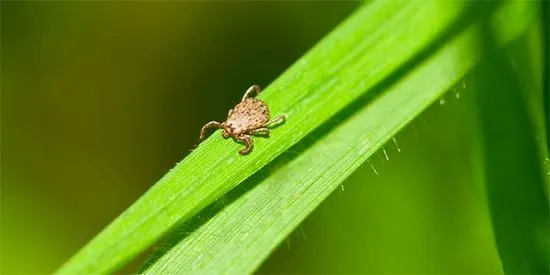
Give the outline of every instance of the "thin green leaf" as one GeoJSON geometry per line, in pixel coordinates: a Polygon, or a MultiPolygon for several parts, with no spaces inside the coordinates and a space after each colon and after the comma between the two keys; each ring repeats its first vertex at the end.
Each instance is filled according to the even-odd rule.
{"type": "MultiPolygon", "coordinates": [[[[476,43],[479,36],[479,27],[475,25],[465,31],[419,67],[410,73],[396,85],[366,104],[357,112],[340,123],[336,128],[322,136],[311,146],[307,146],[303,152],[280,167],[252,189],[240,197],[181,241],[153,263],[148,266],[144,273],[157,274],[190,273],[245,274],[253,272],[279,243],[289,234],[348,176],[411,120],[442,95],[468,72],[478,61],[480,57],[476,43]]],[[[512,24],[525,23],[531,16],[512,12],[509,19],[512,24]]],[[[522,30],[517,28],[498,38],[501,44],[513,40],[522,30]]],[[[497,13],[497,17],[504,12],[510,12],[512,6],[505,6],[497,13]]],[[[281,156],[282,159],[291,158],[291,154],[281,156]]]]}
{"type": "MultiPolygon", "coordinates": [[[[535,76],[540,73],[542,62],[528,62],[530,53],[541,58],[541,52],[526,50],[529,36],[524,36],[518,45],[514,44],[516,52],[514,62],[523,72],[516,72],[510,62],[510,58],[492,42],[491,36],[500,37],[508,32],[506,24],[496,24],[491,27],[484,28],[484,40],[482,44],[486,58],[479,68],[480,74],[477,83],[479,91],[476,95],[478,110],[484,166],[484,174],[489,205],[497,247],[502,263],[504,272],[510,274],[548,274],[550,266],[549,256],[550,238],[550,216],[548,200],[545,187],[548,177],[544,172],[543,157],[548,158],[543,123],[543,107],[540,103],[542,96],[542,86],[535,76]],[[524,82],[519,79],[523,74],[524,82]]],[[[511,11],[535,14],[538,6],[533,2],[515,2],[516,9],[511,11]]]]}
{"type": "MultiPolygon", "coordinates": [[[[543,60],[543,69],[542,73],[543,77],[543,104],[545,113],[545,117],[544,124],[546,131],[546,141],[547,151],[550,151],[550,134],[547,133],[550,132],[550,77],[548,77],[550,74],[550,1],[541,1],[540,5],[542,10],[541,15],[541,26],[543,42],[542,44],[543,50],[542,56],[543,60]]],[[[550,166],[550,163],[547,163],[547,166],[550,166]]]]}
{"type": "Polygon", "coordinates": [[[151,245],[177,224],[188,219],[268,163],[332,116],[386,78],[400,66],[423,49],[455,21],[467,2],[459,1],[378,1],[366,4],[325,38],[266,89],[261,96],[269,105],[274,115],[285,113],[289,116],[287,122],[273,131],[271,139],[257,139],[254,151],[249,156],[241,156],[236,153],[242,145],[221,139],[217,133],[207,140],[160,180],[137,201],[58,270],[58,274],[104,273],[116,270],[151,245]]]}

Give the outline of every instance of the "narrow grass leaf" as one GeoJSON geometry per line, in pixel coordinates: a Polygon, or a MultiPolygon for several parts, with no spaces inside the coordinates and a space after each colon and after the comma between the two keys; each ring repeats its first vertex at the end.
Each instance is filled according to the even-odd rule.
{"type": "MultiPolygon", "coordinates": [[[[273,249],[289,234],[349,175],[410,121],[443,94],[466,74],[481,59],[476,42],[480,35],[478,25],[474,25],[449,43],[418,68],[408,74],[404,79],[346,118],[332,130],[323,135],[315,136],[316,141],[293,159],[291,154],[283,155],[282,159],[289,158],[290,160],[222,210],[188,236],[184,237],[161,257],[146,267],[145,274],[160,274],[188,273],[197,274],[209,273],[222,274],[245,274],[253,272],[268,256],[273,249]]],[[[529,20],[530,16],[511,12],[510,24],[524,23],[529,20]]],[[[523,30],[517,29],[499,38],[499,43],[504,44],[514,39],[523,30]]],[[[499,12],[510,11],[511,6],[504,6],[499,12]]]]}
{"type": "Polygon", "coordinates": [[[108,273],[113,272],[150,246],[178,223],[185,221],[271,161],[306,135],[388,76],[427,46],[458,18],[466,1],[450,1],[446,2],[422,0],[418,1],[375,1],[364,5],[326,37],[267,88],[261,96],[269,105],[274,115],[285,113],[289,116],[287,122],[273,131],[271,139],[257,139],[254,151],[248,157],[236,154],[242,145],[221,138],[218,133],[208,139],[154,185],[138,200],[93,239],[56,272],[60,274],[108,273]]]}
{"type": "MultiPolygon", "coordinates": [[[[531,72],[524,80],[519,79],[522,75],[514,70],[503,50],[494,45],[492,37],[499,37],[507,33],[506,24],[487,25],[483,30],[482,46],[485,58],[479,69],[480,74],[477,83],[479,91],[476,95],[483,153],[485,182],[495,238],[504,272],[508,274],[548,274],[550,270],[549,252],[550,242],[550,213],[546,185],[548,177],[544,170],[544,157],[548,158],[543,124],[539,122],[543,116],[541,101],[543,85],[525,84],[536,82],[536,74],[542,70],[542,63],[518,62],[522,60],[529,60],[529,53],[542,57],[541,53],[533,53],[526,49],[525,35],[520,42],[513,45],[522,47],[515,51],[521,53],[516,61],[522,70],[531,72]]],[[[536,14],[537,2],[515,2],[516,12],[536,14]]]]}

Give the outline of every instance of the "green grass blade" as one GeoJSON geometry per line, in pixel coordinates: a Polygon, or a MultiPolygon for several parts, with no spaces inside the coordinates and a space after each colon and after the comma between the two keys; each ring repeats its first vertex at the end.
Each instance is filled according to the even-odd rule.
{"type": "MultiPolygon", "coordinates": [[[[501,23],[484,29],[484,50],[486,58],[480,67],[480,74],[477,84],[480,90],[476,95],[480,125],[481,141],[483,150],[484,174],[489,205],[496,242],[504,272],[508,274],[550,274],[549,250],[550,246],[550,216],[548,198],[546,187],[548,176],[544,170],[543,159],[548,157],[543,123],[539,123],[544,118],[541,101],[542,95],[542,83],[538,83],[536,75],[542,70],[541,62],[528,62],[530,53],[540,61],[542,54],[535,51],[526,50],[528,36],[523,36],[522,43],[515,43],[515,63],[523,72],[515,71],[510,63],[510,57],[492,43],[491,36],[499,36],[507,32],[501,23]]],[[[517,11],[522,10],[536,15],[537,2],[516,2],[517,11]]]]}
{"type": "MultiPolygon", "coordinates": [[[[347,118],[332,130],[319,138],[312,146],[307,146],[303,152],[286,163],[197,229],[190,235],[184,238],[161,257],[146,266],[145,273],[158,274],[190,273],[195,274],[209,273],[222,274],[245,274],[253,272],[279,243],[289,234],[349,175],[392,137],[392,136],[443,94],[478,62],[480,56],[475,43],[479,36],[479,27],[472,26],[393,87],[362,107],[358,112],[347,118]]],[[[501,44],[511,41],[522,31],[517,28],[499,38],[501,44]]],[[[526,22],[531,17],[513,12],[509,22],[526,22]]],[[[510,11],[510,5],[498,11],[510,11]]]]}
{"type": "Polygon", "coordinates": [[[547,132],[546,137],[547,150],[550,151],[550,134],[547,133],[550,132],[550,77],[548,77],[550,74],[550,1],[542,1],[540,2],[542,12],[541,13],[542,20],[541,21],[541,27],[543,39],[543,68],[542,75],[547,77],[543,77],[543,100],[545,115],[545,122],[544,124],[547,132]]]}
{"type": "Polygon", "coordinates": [[[100,233],[58,270],[58,274],[104,273],[116,270],[151,245],[177,224],[188,219],[261,168],[339,111],[372,88],[423,49],[456,20],[466,2],[460,1],[376,1],[363,6],[325,38],[266,89],[261,96],[270,106],[274,115],[285,113],[289,116],[287,122],[273,131],[271,139],[256,139],[255,151],[244,157],[237,154],[241,145],[220,138],[219,133],[208,139],[161,179],[136,202],[100,233]]]}

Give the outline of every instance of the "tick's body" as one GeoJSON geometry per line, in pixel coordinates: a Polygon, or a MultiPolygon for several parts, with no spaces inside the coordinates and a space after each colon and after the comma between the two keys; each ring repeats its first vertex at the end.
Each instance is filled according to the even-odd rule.
{"type": "Polygon", "coordinates": [[[234,108],[229,111],[226,121],[221,123],[216,121],[212,121],[203,126],[201,130],[200,139],[203,140],[208,128],[214,127],[223,129],[222,136],[225,138],[232,137],[233,139],[246,145],[246,148],[239,151],[240,154],[248,154],[253,147],[253,142],[252,135],[262,135],[269,138],[270,132],[268,127],[283,121],[287,116],[281,115],[270,121],[270,114],[268,106],[262,101],[253,97],[251,93],[260,94],[260,86],[254,85],[247,90],[242,99],[234,108]]]}
{"type": "Polygon", "coordinates": [[[262,101],[258,99],[254,98],[245,98],[230,111],[226,120],[225,123],[232,131],[236,135],[244,134],[251,129],[255,129],[263,127],[264,124],[269,121],[270,116],[269,109],[266,104],[262,101]]]}

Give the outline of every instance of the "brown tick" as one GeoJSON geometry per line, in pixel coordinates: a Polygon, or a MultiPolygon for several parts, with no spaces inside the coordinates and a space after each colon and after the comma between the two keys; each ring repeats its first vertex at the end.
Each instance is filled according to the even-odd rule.
{"type": "Polygon", "coordinates": [[[229,111],[226,121],[224,122],[211,121],[204,125],[201,130],[200,137],[201,142],[205,137],[206,131],[210,128],[218,128],[223,129],[222,136],[225,138],[231,137],[236,141],[244,144],[247,147],[239,151],[240,154],[245,155],[249,153],[253,147],[253,142],[252,135],[261,135],[265,137],[269,137],[270,133],[269,127],[281,123],[286,119],[286,115],[280,115],[270,121],[270,112],[268,107],[262,100],[253,97],[260,93],[260,87],[257,85],[252,85],[245,93],[240,102],[234,108],[229,111]],[[256,95],[252,96],[253,92],[256,95]]]}

